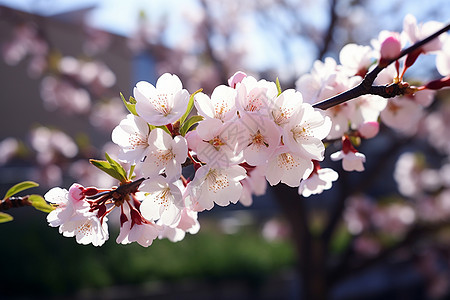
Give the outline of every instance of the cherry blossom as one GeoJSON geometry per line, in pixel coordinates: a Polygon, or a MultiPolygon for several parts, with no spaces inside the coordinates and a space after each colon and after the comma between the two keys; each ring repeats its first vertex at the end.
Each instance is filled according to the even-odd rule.
{"type": "Polygon", "coordinates": [[[242,128],[242,133],[240,133],[238,138],[239,150],[243,150],[243,157],[247,163],[253,166],[256,166],[265,164],[280,143],[280,139],[281,135],[277,125],[267,116],[252,114],[243,114],[239,121],[239,128],[242,128]]]}
{"type": "Polygon", "coordinates": [[[207,165],[201,167],[197,170],[193,181],[189,183],[190,193],[193,199],[193,202],[198,202],[199,211],[212,209],[215,203],[221,206],[225,206],[231,203],[235,203],[239,200],[242,190],[242,184],[239,182],[245,178],[246,172],[243,167],[236,165],[225,169],[211,168],[207,165]]]}
{"type": "MultiPolygon", "coordinates": [[[[429,21],[422,24],[418,24],[416,19],[413,15],[409,14],[405,16],[403,24],[403,33],[408,39],[412,44],[430,35],[438,30],[442,27],[442,23],[434,21],[429,21]]],[[[441,49],[443,40],[446,38],[446,34],[442,34],[437,38],[428,43],[421,48],[425,52],[432,52],[437,51],[441,49]]]]}
{"type": "Polygon", "coordinates": [[[283,141],[286,146],[288,146],[291,152],[299,154],[308,159],[323,160],[325,148],[322,142],[323,139],[329,134],[331,126],[331,122],[328,117],[324,117],[320,111],[313,109],[311,105],[303,102],[302,107],[296,115],[291,118],[289,122],[283,129],[283,141]]]}
{"type": "Polygon", "coordinates": [[[84,202],[84,197],[81,193],[83,186],[75,184],[70,187],[70,192],[64,189],[57,187],[53,188],[46,193],[44,197],[47,202],[53,203],[56,207],[56,209],[49,213],[47,217],[47,220],[52,227],[56,227],[68,221],[75,213],[79,213],[84,214],[88,211],[89,205],[85,200],[84,202]]]}
{"type": "Polygon", "coordinates": [[[95,211],[90,211],[90,206],[85,199],[85,188],[78,184],[73,184],[69,191],[56,187],[47,192],[44,197],[48,202],[56,204],[57,208],[48,215],[47,219],[51,227],[59,227],[59,232],[66,237],[76,237],[76,241],[81,244],[88,244],[92,243],[95,246],[100,246],[109,238],[107,222],[107,217],[101,221],[97,216],[95,211]]]}
{"type": "Polygon", "coordinates": [[[265,174],[267,180],[272,186],[277,184],[280,182],[284,183],[288,186],[295,187],[299,186],[301,179],[306,179],[311,173],[313,169],[313,164],[311,160],[295,153],[289,152],[289,147],[284,146],[277,149],[272,159],[269,160],[265,174]]]}
{"type": "Polygon", "coordinates": [[[264,80],[257,81],[253,76],[244,77],[237,88],[236,104],[239,111],[246,112],[257,112],[261,115],[267,115],[269,114],[268,110],[269,106],[268,100],[274,98],[278,95],[278,91],[275,83],[264,80]]]}
{"type": "Polygon", "coordinates": [[[418,103],[407,97],[390,98],[385,110],[383,110],[380,115],[382,122],[386,125],[390,127],[400,131],[406,134],[413,134],[416,132],[418,123],[423,113],[422,108],[418,103]]]}
{"type": "Polygon", "coordinates": [[[146,158],[143,163],[139,165],[140,171],[148,177],[155,176],[164,171],[169,178],[179,177],[181,173],[181,164],[185,162],[187,155],[187,143],[185,138],[181,136],[176,136],[173,138],[166,132],[163,129],[155,128],[150,133],[148,140],[149,146],[144,154],[146,158]]]}
{"type": "Polygon", "coordinates": [[[106,217],[101,220],[95,215],[89,216],[89,217],[77,214],[73,216],[70,220],[66,222],[61,225],[59,231],[66,237],[75,237],[77,242],[78,243],[86,245],[91,243],[95,246],[102,246],[109,237],[107,221],[106,217]]]}
{"type": "Polygon", "coordinates": [[[390,32],[392,33],[387,33],[386,36],[382,37],[380,35],[379,39],[383,38],[383,39],[380,46],[380,56],[381,60],[388,60],[396,58],[400,53],[402,47],[399,34],[395,32],[390,32]]]}
{"type": "Polygon", "coordinates": [[[368,122],[363,123],[358,127],[358,131],[361,136],[366,139],[369,139],[374,137],[378,134],[380,125],[379,124],[378,122],[374,121],[370,121],[368,122]]]}
{"type": "Polygon", "coordinates": [[[342,150],[336,152],[330,155],[330,157],[333,161],[342,160],[342,166],[345,171],[356,171],[360,172],[364,170],[364,163],[366,159],[365,155],[357,151],[353,146],[351,142],[347,137],[343,137],[343,145],[342,150]]]}
{"type": "Polygon", "coordinates": [[[194,148],[200,160],[210,165],[221,167],[227,167],[234,164],[237,164],[243,161],[242,155],[239,155],[237,148],[237,142],[239,131],[240,130],[237,124],[233,122],[222,123],[222,121],[215,119],[208,119],[202,121],[198,126],[196,131],[198,136],[190,136],[190,148],[194,148]]]}
{"type": "Polygon", "coordinates": [[[162,227],[146,220],[141,217],[138,212],[134,209],[130,210],[129,205],[125,204],[127,205],[122,205],[121,222],[120,232],[116,240],[117,244],[128,244],[134,242],[138,242],[141,246],[146,247],[150,246],[153,242],[153,240],[157,238],[162,229],[162,227]]]}
{"type": "Polygon", "coordinates": [[[278,126],[282,127],[289,122],[290,118],[296,114],[301,108],[301,105],[303,102],[302,94],[294,89],[289,89],[282,92],[278,97],[273,100],[269,99],[269,103],[270,115],[278,126]]]}
{"type": "Polygon", "coordinates": [[[450,37],[447,37],[442,47],[442,50],[437,53],[436,60],[436,67],[438,71],[442,76],[446,76],[450,75],[450,37]]]}
{"type": "MultiPolygon", "coordinates": [[[[330,189],[332,187],[332,183],[338,179],[338,173],[330,168],[320,168],[320,165],[319,168],[316,167],[309,177],[301,181],[298,189],[298,193],[304,197],[309,197],[310,195],[319,194],[326,190],[330,189]]],[[[314,161],[314,165],[318,165],[318,162],[314,161]]]]}
{"type": "Polygon", "coordinates": [[[344,68],[344,72],[350,76],[357,75],[364,76],[370,66],[373,62],[374,58],[374,51],[371,47],[367,46],[363,46],[351,43],[344,46],[341,50],[339,54],[339,58],[340,62],[344,68]]]}
{"type": "Polygon", "coordinates": [[[135,115],[129,114],[126,119],[122,120],[118,126],[116,126],[112,132],[112,141],[121,147],[121,152],[120,158],[123,160],[134,164],[142,160],[145,152],[149,146],[148,137],[149,139],[150,130],[148,124],[141,118],[135,115]]]}
{"type": "Polygon", "coordinates": [[[179,221],[181,217],[181,211],[184,206],[181,191],[178,186],[160,175],[156,178],[153,178],[144,182],[141,187],[140,191],[148,193],[140,206],[140,212],[147,220],[154,221],[159,220],[159,225],[167,225],[169,226],[179,221]]]}
{"type": "Polygon", "coordinates": [[[221,85],[215,88],[210,99],[205,93],[199,93],[195,95],[195,105],[200,115],[206,118],[215,118],[220,120],[224,122],[236,117],[236,105],[235,107],[236,90],[230,87],[223,85],[221,85]]]}
{"type": "Polygon", "coordinates": [[[160,230],[159,237],[160,239],[164,238],[168,238],[171,242],[177,242],[183,240],[187,231],[189,234],[195,234],[200,230],[200,225],[197,219],[197,212],[193,211],[189,208],[185,207],[182,211],[180,220],[175,224],[171,226],[163,226],[162,232],[160,230]]]}
{"type": "Polygon", "coordinates": [[[188,104],[189,94],[186,90],[182,88],[182,84],[178,76],[165,73],[157,80],[156,87],[149,83],[144,81],[139,81],[133,91],[136,102],[136,112],[145,120],[152,125],[159,126],[172,123],[179,119],[185,112],[188,104]]]}
{"type": "Polygon", "coordinates": [[[264,195],[266,191],[267,186],[267,182],[265,176],[265,166],[258,166],[254,167],[247,168],[247,175],[244,180],[241,181],[243,188],[239,201],[242,205],[246,206],[250,206],[253,202],[252,195],[259,196],[264,195]]]}
{"type": "Polygon", "coordinates": [[[246,76],[247,78],[247,74],[241,71],[237,71],[233,76],[228,79],[228,83],[230,87],[235,88],[246,76]]]}

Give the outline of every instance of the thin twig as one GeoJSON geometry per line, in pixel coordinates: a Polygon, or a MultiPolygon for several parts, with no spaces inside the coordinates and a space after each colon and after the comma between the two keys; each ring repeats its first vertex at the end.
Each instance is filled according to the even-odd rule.
{"type": "Polygon", "coordinates": [[[342,93],[324,100],[313,105],[313,107],[325,110],[360,96],[368,94],[378,95],[385,98],[389,98],[401,95],[405,90],[401,83],[382,86],[373,86],[373,83],[380,72],[389,65],[404,56],[418,49],[443,33],[450,30],[450,23],[440,30],[426,38],[401,51],[401,52],[396,58],[392,59],[386,64],[382,66],[377,65],[373,70],[369,72],[359,84],[353,88],[342,93]]]}

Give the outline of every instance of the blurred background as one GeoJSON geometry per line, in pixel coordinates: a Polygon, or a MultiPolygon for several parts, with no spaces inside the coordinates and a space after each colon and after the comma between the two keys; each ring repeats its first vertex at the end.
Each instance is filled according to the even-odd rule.
{"type": "MultiPolygon", "coordinates": [[[[310,70],[315,60],[330,56],[338,60],[339,50],[349,42],[367,45],[382,30],[401,31],[405,14],[411,13],[421,22],[432,20],[448,23],[450,6],[448,1],[357,0],[284,0],[240,1],[188,0],[73,1],[63,0],[0,0],[0,86],[2,106],[0,111],[0,192],[3,196],[8,188],[20,181],[31,180],[38,182],[40,187],[30,192],[42,195],[53,186],[69,187],[75,181],[87,186],[110,187],[116,182],[89,164],[88,158],[103,159],[106,151],[114,157],[119,151],[111,141],[111,131],[127,114],[119,95],[130,96],[136,82],[144,80],[154,83],[160,74],[167,72],[177,74],[190,93],[202,87],[207,94],[239,70],[256,77],[274,81],[278,76],[283,89],[295,87],[295,81],[310,70]]],[[[303,293],[297,266],[302,262],[298,248],[289,238],[296,234],[293,222],[284,217],[279,201],[297,192],[267,189],[267,195],[256,197],[251,208],[236,205],[200,214],[201,232],[175,244],[166,240],[156,241],[149,249],[135,245],[121,246],[114,242],[119,229],[111,225],[110,240],[101,248],[77,245],[74,239],[62,238],[56,229],[48,227],[43,213],[28,208],[9,210],[16,220],[0,225],[2,261],[1,265],[0,298],[84,298],[126,299],[167,297],[175,299],[297,299],[303,293]]],[[[384,128],[380,137],[366,145],[362,152],[368,156],[368,167],[376,170],[360,175],[370,183],[363,185],[353,173],[342,184],[318,197],[303,198],[311,238],[322,229],[326,213],[343,198],[346,202],[344,220],[340,222],[330,247],[330,265],[337,265],[349,257],[371,258],[370,263],[355,277],[344,271],[341,280],[329,287],[332,299],[440,299],[448,296],[450,277],[446,230],[436,238],[432,235],[441,225],[426,231],[419,247],[412,253],[401,252],[392,259],[393,250],[403,250],[403,238],[416,241],[402,230],[412,224],[410,216],[425,208],[415,199],[416,192],[401,198],[393,175],[396,162],[402,153],[422,151],[420,163],[413,172],[436,170],[448,160],[448,150],[430,148],[424,135],[406,137],[384,128]],[[392,223],[401,227],[398,236],[388,236],[393,227],[371,226],[365,235],[361,228],[377,213],[379,223],[392,223]],[[360,188],[345,193],[347,187],[356,185],[360,188]],[[356,193],[363,201],[349,200],[356,193]],[[383,169],[376,165],[383,159],[383,169]],[[393,244],[395,249],[384,253],[393,244]]],[[[435,78],[434,60],[425,60],[412,76],[423,79],[435,78]]],[[[440,195],[447,187],[440,186],[426,195],[440,195]]],[[[445,103],[448,92],[437,95],[445,103]]],[[[337,171],[340,165],[325,161],[337,171]]],[[[441,172],[424,176],[449,176],[441,172]]],[[[433,110],[449,111],[434,105],[433,110]]]]}

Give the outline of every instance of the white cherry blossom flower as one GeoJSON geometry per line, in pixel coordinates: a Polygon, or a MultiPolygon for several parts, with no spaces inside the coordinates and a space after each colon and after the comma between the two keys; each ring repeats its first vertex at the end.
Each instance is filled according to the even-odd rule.
{"type": "Polygon", "coordinates": [[[128,114],[126,119],[122,120],[118,126],[112,131],[112,141],[121,147],[120,159],[132,163],[140,162],[143,158],[145,152],[149,146],[148,138],[150,133],[149,127],[146,121],[140,117],[130,114],[128,114]]]}
{"type": "Polygon", "coordinates": [[[436,67],[438,71],[442,76],[446,76],[450,75],[450,37],[447,37],[442,47],[442,50],[437,53],[436,60],[436,67]]]}
{"type": "Polygon", "coordinates": [[[159,233],[159,239],[168,238],[172,242],[177,242],[183,240],[187,231],[189,234],[195,234],[200,230],[200,225],[197,219],[197,212],[193,211],[188,208],[183,208],[182,215],[177,225],[169,226],[163,226],[163,230],[159,233]]]}
{"type": "Polygon", "coordinates": [[[165,131],[159,128],[155,128],[150,133],[148,140],[149,145],[150,145],[145,153],[145,161],[140,166],[140,170],[144,176],[149,177],[155,176],[164,171],[168,178],[172,178],[179,177],[181,173],[181,164],[184,163],[187,157],[187,143],[185,138],[181,136],[176,136],[173,138],[165,131]]]}
{"type": "Polygon", "coordinates": [[[301,106],[303,102],[302,94],[294,89],[289,89],[282,92],[277,98],[273,99],[269,99],[269,103],[270,115],[271,117],[277,125],[282,127],[289,122],[290,118],[301,109],[301,106]]]}
{"type": "MultiPolygon", "coordinates": [[[[402,34],[404,34],[412,44],[429,36],[437,31],[443,27],[442,23],[435,21],[430,21],[422,24],[418,24],[416,19],[413,15],[409,14],[405,16],[403,24],[403,30],[402,34]]],[[[420,48],[426,53],[437,51],[442,48],[442,44],[444,40],[447,36],[446,34],[442,34],[420,48]]]]}
{"type": "Polygon", "coordinates": [[[258,112],[259,114],[268,115],[268,111],[269,105],[268,100],[274,98],[278,95],[278,91],[275,83],[264,80],[257,81],[253,76],[248,76],[243,78],[237,90],[236,104],[239,111],[244,112],[258,112]]]}
{"type": "MultiPolygon", "coordinates": [[[[334,96],[351,88],[358,84],[362,79],[358,76],[349,77],[343,70],[342,67],[338,66],[335,60],[331,58],[326,58],[324,62],[316,61],[311,72],[300,77],[296,83],[296,87],[301,93],[305,103],[313,104],[334,96]]],[[[328,138],[333,139],[340,138],[349,128],[349,119],[353,116],[356,109],[354,101],[349,101],[326,110],[324,114],[330,117],[332,125],[328,138]]]]}
{"type": "Polygon", "coordinates": [[[199,93],[195,95],[195,101],[194,103],[200,115],[206,118],[215,118],[220,120],[224,122],[232,119],[236,117],[236,107],[235,102],[236,94],[236,90],[230,87],[223,85],[221,85],[215,88],[210,99],[205,93],[199,93]]]}
{"type": "Polygon", "coordinates": [[[336,152],[330,155],[330,157],[333,161],[342,160],[342,166],[345,171],[357,171],[359,172],[364,171],[364,163],[366,158],[364,154],[358,152],[353,146],[351,142],[347,137],[343,137],[343,143],[342,150],[336,152]]]}
{"type": "Polygon", "coordinates": [[[140,212],[147,220],[152,221],[159,220],[158,225],[172,225],[178,222],[181,217],[181,212],[184,206],[182,195],[180,188],[169,180],[161,176],[145,181],[140,187],[140,191],[148,193],[140,206],[140,212]]]}
{"type": "Polygon", "coordinates": [[[157,238],[162,229],[162,227],[144,219],[134,207],[131,211],[128,203],[126,203],[120,207],[122,207],[120,232],[116,240],[117,244],[128,244],[134,242],[138,242],[141,246],[146,247],[150,246],[152,244],[153,240],[157,238]]]}
{"type": "Polygon", "coordinates": [[[70,220],[64,223],[60,226],[59,231],[66,237],[73,237],[75,236],[77,243],[86,245],[91,243],[95,246],[102,246],[109,237],[107,219],[105,216],[101,221],[95,214],[88,216],[76,214],[70,218],[70,220]]]}
{"type": "Polygon", "coordinates": [[[414,134],[417,129],[418,123],[423,114],[423,109],[419,104],[409,97],[398,97],[389,99],[386,108],[381,112],[380,117],[382,122],[388,126],[395,129],[400,131],[405,134],[414,134]]]}
{"type": "Polygon", "coordinates": [[[74,184],[70,187],[69,191],[58,187],[55,187],[48,191],[44,196],[45,200],[56,205],[55,209],[47,215],[47,220],[52,227],[57,227],[68,221],[74,214],[78,214],[87,215],[92,214],[88,212],[90,207],[84,196],[82,192],[84,188],[78,184],[74,184]]]}
{"type": "Polygon", "coordinates": [[[313,164],[311,160],[297,154],[290,152],[289,151],[288,147],[284,146],[278,149],[268,163],[265,174],[267,181],[273,186],[280,182],[287,184],[288,186],[295,187],[299,186],[301,179],[307,178],[311,173],[313,169],[313,164]]]}
{"type": "Polygon", "coordinates": [[[157,80],[156,87],[149,83],[144,81],[138,82],[135,87],[133,93],[136,100],[136,112],[145,120],[152,125],[159,126],[172,123],[179,119],[186,111],[189,99],[189,94],[186,90],[182,88],[182,84],[179,78],[175,75],[165,73],[157,80]]]}
{"type": "Polygon", "coordinates": [[[243,157],[247,163],[253,166],[264,165],[280,144],[280,139],[281,135],[278,126],[270,119],[264,115],[252,114],[247,114],[243,113],[239,121],[239,126],[242,130],[238,137],[239,150],[243,150],[243,157]]]}
{"type": "Polygon", "coordinates": [[[347,171],[357,171],[359,172],[364,171],[364,165],[365,159],[366,159],[364,154],[358,152],[354,152],[350,151],[346,153],[343,152],[343,151],[339,151],[334,153],[330,156],[333,161],[341,160],[342,158],[342,165],[344,170],[347,171]]]}
{"type": "Polygon", "coordinates": [[[368,46],[364,46],[350,43],[346,45],[342,48],[340,52],[339,57],[340,62],[344,68],[345,72],[350,76],[359,75],[364,76],[370,66],[373,62],[374,58],[374,52],[372,48],[368,46]]]}
{"type": "Polygon", "coordinates": [[[325,148],[322,141],[329,133],[331,128],[331,122],[328,117],[324,117],[320,111],[314,109],[310,104],[303,103],[300,111],[296,115],[292,117],[290,121],[283,129],[283,143],[289,147],[291,153],[296,153],[308,159],[323,160],[323,157],[325,148]]]}
{"type": "Polygon", "coordinates": [[[239,182],[244,179],[246,175],[245,169],[237,165],[225,169],[211,168],[207,165],[201,167],[197,170],[193,181],[189,183],[190,193],[195,206],[200,211],[205,209],[208,210],[212,209],[215,203],[221,206],[226,206],[231,203],[235,204],[239,200],[242,190],[242,184],[239,182]]]}
{"type": "Polygon", "coordinates": [[[302,180],[300,184],[298,189],[298,193],[304,197],[308,197],[314,194],[321,194],[324,190],[328,190],[332,187],[332,183],[338,179],[338,173],[330,168],[321,168],[316,170],[306,179],[302,180]]]}
{"type": "Polygon", "coordinates": [[[92,243],[95,246],[101,246],[109,237],[106,216],[101,221],[97,215],[97,211],[90,211],[90,206],[85,197],[84,192],[85,188],[78,184],[73,184],[68,191],[57,187],[50,190],[43,196],[47,201],[58,205],[59,206],[46,217],[51,227],[59,227],[59,232],[66,237],[76,237],[76,241],[81,244],[88,244],[92,243]]]}
{"type": "Polygon", "coordinates": [[[257,166],[247,169],[247,176],[241,182],[243,189],[239,201],[242,205],[246,206],[250,206],[253,202],[252,195],[258,196],[265,195],[267,187],[267,182],[265,176],[265,166],[257,166]]]}
{"type": "Polygon", "coordinates": [[[238,123],[234,122],[228,122],[224,123],[217,119],[207,119],[200,122],[196,130],[198,138],[195,142],[195,133],[190,138],[191,149],[195,149],[200,160],[212,166],[219,167],[226,167],[240,163],[243,161],[241,154],[237,152],[237,146],[238,136],[240,129],[238,123]],[[196,145],[192,145],[193,142],[196,145]]]}
{"type": "Polygon", "coordinates": [[[387,103],[387,99],[374,95],[364,95],[351,100],[355,108],[352,114],[348,119],[351,123],[352,129],[356,129],[362,124],[369,122],[374,122],[378,121],[380,114],[386,107],[387,103]]]}

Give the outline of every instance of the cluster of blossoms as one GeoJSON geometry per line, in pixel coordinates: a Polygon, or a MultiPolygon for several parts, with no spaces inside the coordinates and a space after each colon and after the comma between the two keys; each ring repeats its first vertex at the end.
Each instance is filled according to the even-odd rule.
{"type": "MultiPolygon", "coordinates": [[[[411,44],[425,33],[427,26],[419,26],[407,16],[404,33],[381,33],[373,48],[354,45],[345,46],[340,55],[341,65],[329,58],[322,62],[316,62],[311,73],[303,76],[297,81],[297,90],[291,89],[283,91],[278,83],[257,79],[239,71],[229,79],[228,84],[216,87],[210,96],[198,91],[190,95],[176,75],[165,73],[157,81],[155,86],[143,81],[137,83],[129,102],[123,100],[130,113],[112,132],[112,141],[120,147],[119,160],[133,167],[127,172],[107,155],[107,162],[96,162],[107,172],[117,176],[121,183],[117,189],[103,190],[88,188],[75,184],[68,190],[54,188],[45,195],[46,200],[56,204],[57,208],[48,217],[51,226],[58,226],[64,236],[76,236],[78,243],[100,245],[109,237],[106,223],[108,214],[116,208],[120,208],[120,233],[116,242],[125,244],[135,241],[144,246],[150,245],[155,238],[168,238],[173,241],[181,240],[186,232],[195,233],[200,229],[196,213],[212,209],[214,205],[225,206],[239,201],[246,206],[252,204],[252,195],[264,194],[267,183],[274,185],[281,183],[298,188],[298,193],[306,197],[329,189],[338,176],[334,170],[320,166],[325,150],[324,141],[342,141],[342,149],[330,155],[332,160],[341,160],[345,171],[364,171],[365,156],[356,150],[355,139],[371,138],[378,134],[380,117],[387,125],[402,130],[406,114],[411,121],[411,106],[424,107],[431,103],[429,90],[436,87],[436,83],[418,88],[403,82],[403,74],[421,53],[442,49],[445,40],[438,40],[439,47],[430,49],[420,48],[414,58],[407,56],[400,73],[398,61],[392,69],[387,65],[391,59],[398,57],[403,45],[401,36],[407,36],[411,44]],[[314,108],[314,104],[355,87],[376,64],[384,69],[377,80],[384,84],[393,84],[402,89],[404,97],[394,103],[376,95],[363,95],[324,111],[314,108]],[[189,116],[194,105],[199,115],[189,116]]],[[[444,79],[437,85],[446,86],[449,80],[444,79]]]]}
{"type": "Polygon", "coordinates": [[[375,137],[379,133],[380,122],[389,127],[403,134],[411,135],[415,133],[423,116],[424,109],[432,103],[434,96],[434,90],[450,85],[449,52],[447,48],[450,40],[446,34],[442,34],[437,38],[414,51],[392,64],[388,65],[389,61],[398,57],[402,48],[428,36],[444,26],[438,22],[428,22],[420,25],[412,15],[407,15],[404,20],[404,26],[402,33],[384,31],[380,32],[378,39],[372,41],[372,46],[349,44],[342,49],[339,55],[340,65],[333,58],[326,58],[324,62],[316,61],[311,72],[300,77],[296,83],[297,90],[301,92],[306,103],[314,104],[353,88],[377,65],[383,68],[375,80],[375,84],[386,85],[395,85],[403,90],[403,94],[390,98],[386,95],[366,94],[326,110],[326,115],[330,117],[333,125],[326,140],[335,140],[342,139],[342,151],[331,155],[332,160],[343,160],[343,168],[347,171],[364,171],[365,156],[354,148],[359,145],[351,137],[367,139],[375,137]],[[410,86],[407,82],[403,82],[403,77],[407,69],[413,65],[421,54],[436,54],[436,68],[443,78],[419,87],[410,86]]]}

